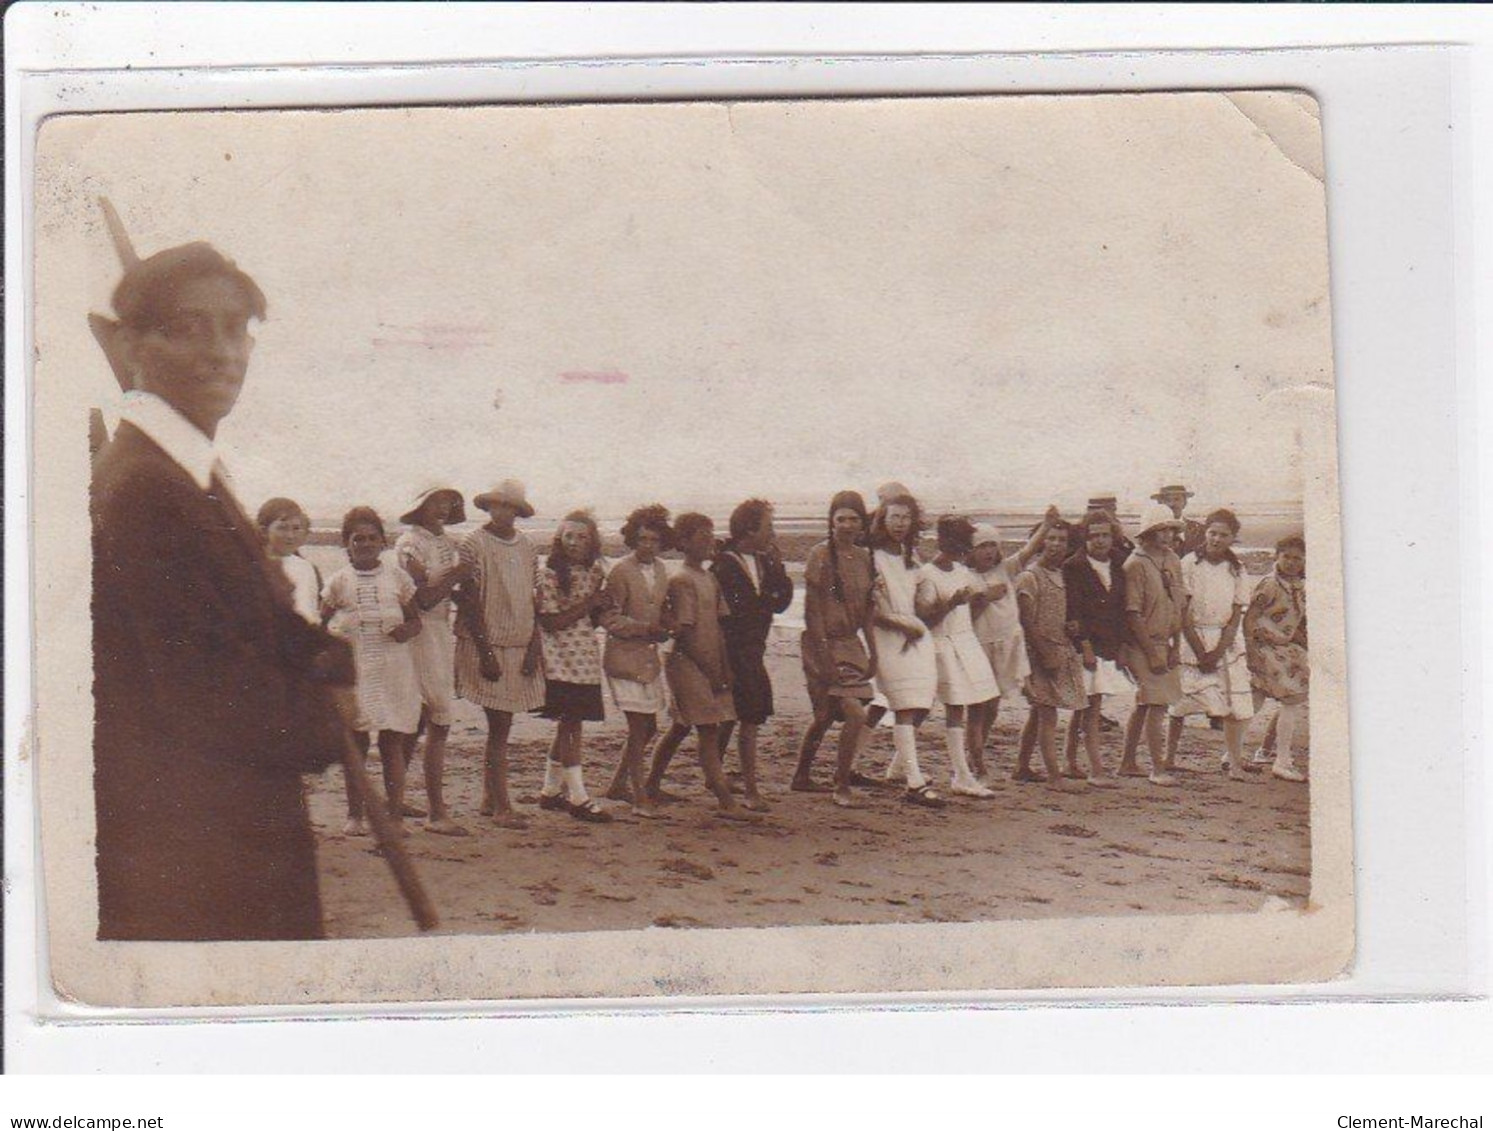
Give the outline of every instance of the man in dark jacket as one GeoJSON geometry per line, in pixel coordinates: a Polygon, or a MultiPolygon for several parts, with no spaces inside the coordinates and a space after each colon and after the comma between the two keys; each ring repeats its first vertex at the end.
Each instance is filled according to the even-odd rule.
{"type": "Polygon", "coordinates": [[[121,425],[95,462],[92,485],[95,768],[100,939],[196,940],[317,938],[323,934],[313,839],[302,794],[302,773],[319,772],[339,757],[342,737],[335,699],[352,675],[346,648],[293,613],[286,578],[264,553],[252,522],[234,497],[213,443],[218,425],[234,407],[248,367],[250,319],[265,316],[265,298],[251,279],[205,243],[167,250],[131,266],[113,295],[118,337],[136,385],[125,397],[121,425]]]}

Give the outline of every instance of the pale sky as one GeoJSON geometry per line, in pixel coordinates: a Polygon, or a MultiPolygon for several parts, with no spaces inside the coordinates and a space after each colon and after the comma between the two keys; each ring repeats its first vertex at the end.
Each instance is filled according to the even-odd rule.
{"type": "Polygon", "coordinates": [[[52,120],[42,131],[38,164],[38,381],[52,365],[89,374],[91,402],[112,410],[119,396],[84,318],[107,307],[119,271],[95,198],[112,199],[141,253],[206,238],[256,278],[270,300],[242,401],[222,433],[247,505],[281,493],[324,515],[361,501],[392,510],[427,479],[451,479],[469,495],[508,475],[524,479],[541,511],[723,501],[752,495],[803,501],[896,478],[930,499],[983,507],[1111,493],[1136,501],[1177,477],[1217,502],[1300,499],[1293,388],[1332,383],[1320,135],[1314,103],[1299,94],[1207,94],[867,101],[103,115],[52,120]]]}

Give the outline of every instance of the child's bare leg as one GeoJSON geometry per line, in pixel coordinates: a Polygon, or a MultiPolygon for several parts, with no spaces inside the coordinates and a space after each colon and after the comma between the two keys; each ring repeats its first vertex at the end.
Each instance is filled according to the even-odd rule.
{"type": "Polygon", "coordinates": [[[643,762],[647,747],[656,732],[656,715],[637,712],[626,712],[628,733],[620,763],[605,794],[608,799],[631,802],[635,807],[653,809],[645,794],[645,774],[643,762]]]}
{"type": "Polygon", "coordinates": [[[737,725],[735,721],[727,721],[719,724],[718,750],[723,773],[726,773],[726,765],[730,749],[730,742],[737,725]]]}
{"type": "Polygon", "coordinates": [[[1086,725],[1088,721],[1088,711],[1086,709],[1072,712],[1066,732],[1064,747],[1064,754],[1067,777],[1076,779],[1084,776],[1079,766],[1078,751],[1080,737],[1086,735],[1086,725]]]}
{"type": "Polygon", "coordinates": [[[703,725],[696,728],[699,739],[699,759],[707,786],[715,796],[720,810],[731,811],[739,808],[724,777],[719,758],[719,727],[715,725],[703,725]]]}
{"type": "Polygon", "coordinates": [[[765,810],[768,806],[760,795],[757,777],[757,749],[759,725],[755,723],[740,723],[739,753],[741,766],[742,784],[747,808],[758,811],[765,810]]]}
{"type": "MultiPolygon", "coordinates": [[[[345,835],[367,835],[362,794],[355,786],[350,775],[344,770],[344,782],[347,807],[347,820],[343,830],[345,835]]],[[[370,745],[370,735],[363,731],[354,731],[353,736],[355,744],[360,754],[360,761],[366,758],[370,745]]]]}
{"type": "Polygon", "coordinates": [[[1101,750],[1101,739],[1102,695],[1091,695],[1084,725],[1084,738],[1089,765],[1089,781],[1111,784],[1111,779],[1104,767],[1101,750]]]}
{"type": "Polygon", "coordinates": [[[1176,780],[1167,773],[1165,728],[1162,721],[1168,710],[1164,705],[1148,705],[1144,709],[1143,727],[1152,767],[1150,782],[1159,785],[1174,785],[1176,780]]]}
{"type": "Polygon", "coordinates": [[[484,766],[484,800],[481,812],[492,816],[498,823],[512,825],[518,821],[513,810],[508,788],[508,743],[512,722],[512,712],[486,708],[488,727],[484,766]]]}
{"type": "Polygon", "coordinates": [[[1243,746],[1245,726],[1244,720],[1229,716],[1224,719],[1224,735],[1229,765],[1229,777],[1236,781],[1250,780],[1244,770],[1243,746]]]}
{"type": "Polygon", "coordinates": [[[862,734],[866,724],[866,710],[859,700],[847,699],[842,702],[843,723],[838,739],[836,764],[834,776],[834,801],[838,806],[854,808],[858,806],[853,797],[850,784],[862,734]]]}
{"type": "Polygon", "coordinates": [[[984,715],[989,705],[988,701],[971,705],[967,708],[966,733],[966,755],[972,774],[978,779],[983,779],[986,775],[986,767],[984,762],[982,731],[984,715]]]}
{"type": "Polygon", "coordinates": [[[449,729],[447,725],[430,723],[423,755],[423,770],[429,813],[426,825],[430,830],[448,835],[462,835],[467,831],[452,821],[444,798],[443,785],[444,765],[449,729]]]}
{"type": "Polygon", "coordinates": [[[1166,739],[1165,769],[1170,770],[1174,768],[1185,721],[1184,717],[1168,715],[1167,722],[1166,739]]]}
{"type": "Polygon", "coordinates": [[[690,732],[691,727],[675,721],[656,748],[651,769],[645,787],[647,795],[651,801],[670,800],[679,800],[672,795],[667,795],[662,788],[662,782],[670,762],[680,746],[690,732]]]}
{"type": "Polygon", "coordinates": [[[1037,737],[1040,754],[1047,776],[1047,783],[1049,787],[1060,789],[1066,788],[1066,782],[1062,775],[1057,754],[1057,707],[1041,705],[1032,708],[1037,718],[1037,737]]]}
{"type": "Polygon", "coordinates": [[[989,774],[995,777],[999,776],[997,761],[993,753],[987,758],[987,754],[998,717],[1001,700],[999,695],[982,706],[980,732],[977,740],[980,757],[980,765],[986,767],[989,774]]]}
{"type": "Polygon", "coordinates": [[[1138,766],[1138,750],[1142,735],[1146,713],[1145,705],[1137,703],[1133,708],[1126,724],[1119,774],[1137,776],[1141,773],[1138,766]]]}
{"type": "Polygon", "coordinates": [[[378,748],[382,770],[382,776],[389,815],[397,823],[403,819],[403,801],[406,773],[406,748],[412,736],[384,729],[378,736],[378,748]]]}
{"type": "Polygon", "coordinates": [[[835,703],[839,703],[843,712],[844,702],[832,699],[816,707],[814,717],[801,742],[799,756],[790,787],[795,792],[824,792],[823,787],[815,784],[812,778],[812,766],[819,747],[836,719],[835,703]]]}
{"type": "Polygon", "coordinates": [[[1038,738],[1037,709],[1031,706],[1019,740],[1017,765],[1014,777],[1018,780],[1032,780],[1031,760],[1038,738]]]}

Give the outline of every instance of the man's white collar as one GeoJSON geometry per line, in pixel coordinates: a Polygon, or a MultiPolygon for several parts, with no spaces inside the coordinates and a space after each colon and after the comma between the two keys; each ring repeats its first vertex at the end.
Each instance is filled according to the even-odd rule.
{"type": "Polygon", "coordinates": [[[220,455],[213,441],[182,415],[179,411],[158,395],[140,390],[133,390],[125,394],[121,410],[121,419],[140,429],[192,478],[203,491],[210,489],[212,475],[215,469],[226,478],[220,455]]]}

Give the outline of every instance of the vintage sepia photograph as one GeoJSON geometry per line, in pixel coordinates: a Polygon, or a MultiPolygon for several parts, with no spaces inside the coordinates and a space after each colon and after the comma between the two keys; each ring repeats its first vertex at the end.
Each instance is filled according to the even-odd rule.
{"type": "Polygon", "coordinates": [[[1353,959],[1352,841],[1323,144],[1317,103],[1297,90],[1183,93],[573,104],[65,115],[45,121],[36,145],[35,239],[38,537],[40,800],[52,966],[58,994],[95,1005],[196,1005],[988,990],[1313,981],[1341,974],[1353,959]]]}

